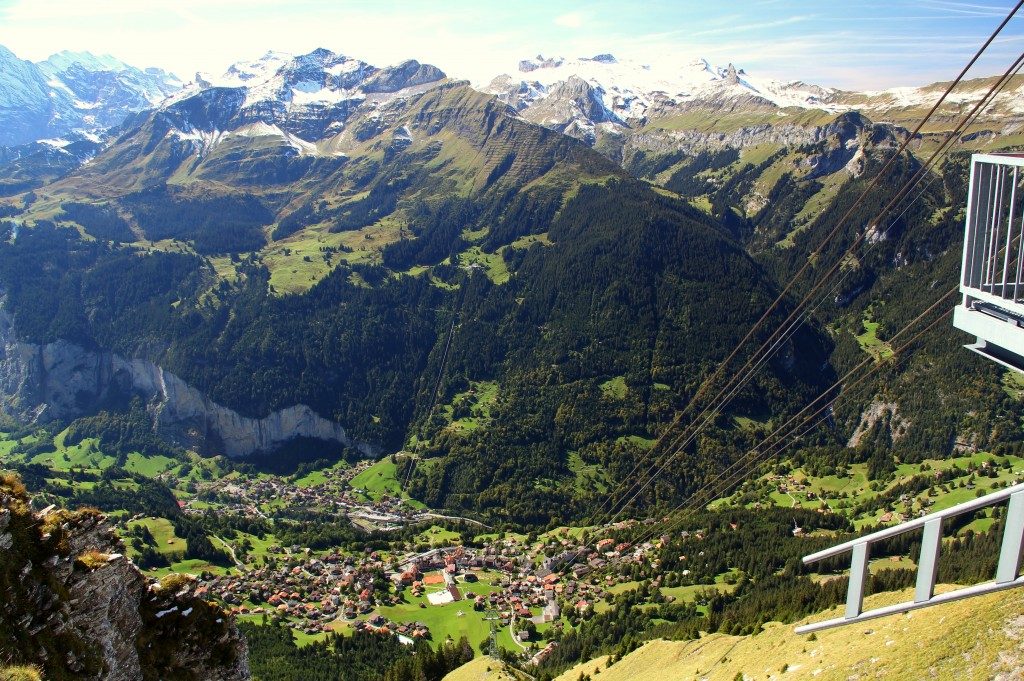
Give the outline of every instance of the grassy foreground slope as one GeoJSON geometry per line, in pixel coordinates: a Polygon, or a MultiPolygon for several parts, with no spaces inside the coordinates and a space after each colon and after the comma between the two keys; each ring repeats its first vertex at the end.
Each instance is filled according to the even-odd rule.
{"type": "MultiPolygon", "coordinates": [[[[1020,678],[1014,675],[1024,662],[1024,591],[1013,590],[817,633],[817,636],[793,634],[793,625],[769,624],[762,633],[750,637],[713,634],[694,641],[652,641],[608,667],[608,657],[597,658],[566,671],[557,681],[573,681],[590,676],[605,681],[632,681],[636,679],[700,679],[731,681],[735,679],[814,679],[818,681],[869,678],[915,679],[969,679],[1020,678]]],[[[866,599],[866,608],[913,600],[913,590],[875,595],[866,599]]],[[[841,608],[807,618],[813,621],[839,616],[841,608]]]]}
{"type": "Polygon", "coordinates": [[[486,656],[479,657],[451,672],[444,677],[443,681],[516,681],[520,677],[506,669],[503,663],[486,656]]]}

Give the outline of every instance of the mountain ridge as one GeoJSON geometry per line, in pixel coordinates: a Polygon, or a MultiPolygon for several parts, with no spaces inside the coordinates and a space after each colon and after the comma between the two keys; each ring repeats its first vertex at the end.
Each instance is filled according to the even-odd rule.
{"type": "Polygon", "coordinates": [[[0,87],[0,146],[15,146],[50,138],[59,139],[66,135],[95,135],[121,123],[129,113],[152,107],[178,89],[181,84],[174,75],[157,68],[138,69],[108,56],[98,58],[88,53],[60,52],[38,63],[20,59],[7,48],[0,46],[0,62],[3,66],[0,87]]]}
{"type": "MultiPolygon", "coordinates": [[[[574,479],[600,462],[612,482],[651,443],[739,331],[757,319],[840,204],[881,169],[884,156],[906,138],[907,129],[854,112],[788,111],[690,111],[632,131],[617,150],[587,143],[528,120],[511,105],[415,61],[382,70],[324,49],[294,59],[277,54],[228,70],[232,85],[196,86],[127,121],[95,159],[62,178],[8,203],[12,241],[2,275],[21,340],[42,344],[62,339],[148,362],[180,378],[215,403],[254,420],[301,405],[379,451],[414,451],[436,461],[410,484],[411,493],[439,508],[468,508],[547,523],[555,509],[596,496],[597,482],[566,489],[538,481],[574,479]],[[500,405],[474,430],[454,429],[458,404],[484,386],[497,385],[500,405]],[[140,299],[119,297],[112,283],[127,275],[146,285],[140,299]],[[501,465],[485,452],[502,451],[501,465]]],[[[822,319],[786,346],[733,406],[736,421],[717,424],[712,449],[727,458],[754,435],[729,423],[764,422],[797,404],[857,353],[855,336],[822,319]]],[[[828,315],[854,327],[866,294],[897,262],[945,269],[956,217],[945,211],[931,230],[899,224],[887,233],[886,260],[857,262],[828,315]]],[[[917,447],[938,446],[944,431],[922,425],[909,435],[917,447]]],[[[592,86],[577,77],[565,94],[590,97],[594,115],[603,115],[592,86]]],[[[879,185],[888,192],[917,162],[911,154],[879,185]]],[[[700,481],[680,471],[666,493],[683,496],[700,481]]],[[[928,425],[959,402],[947,400],[914,419],[928,425]]],[[[983,442],[992,434],[982,420],[956,425],[983,442]]],[[[719,81],[741,78],[736,68],[708,75],[719,81]]],[[[936,190],[923,198],[935,210],[946,198],[936,190]]],[[[925,135],[911,144],[912,155],[935,141],[925,135]]],[[[612,56],[601,56],[598,68],[619,64],[612,56]]],[[[906,218],[917,226],[927,205],[906,218]]],[[[860,414],[843,413],[844,428],[860,414]]]]}

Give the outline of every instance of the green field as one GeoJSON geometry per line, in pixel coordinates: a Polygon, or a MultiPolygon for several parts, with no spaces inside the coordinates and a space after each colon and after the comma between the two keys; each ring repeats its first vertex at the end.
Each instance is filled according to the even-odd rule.
{"type": "Polygon", "coordinates": [[[1007,395],[1018,401],[1024,400],[1024,375],[1015,371],[1006,371],[1003,375],[1001,381],[1003,388],[1007,395]]]}
{"type": "MultiPolygon", "coordinates": [[[[183,554],[187,546],[186,541],[176,535],[173,525],[169,520],[162,518],[144,518],[139,520],[132,521],[127,524],[128,529],[139,525],[147,527],[155,540],[155,548],[159,553],[170,556],[183,554]]],[[[130,556],[135,553],[129,544],[128,550],[130,556]]]]}
{"type": "Polygon", "coordinates": [[[483,252],[479,246],[473,246],[459,254],[459,261],[464,266],[481,269],[494,284],[504,284],[509,280],[510,274],[501,252],[489,253],[483,252]]]}
{"type": "Polygon", "coordinates": [[[55,470],[68,470],[72,468],[81,468],[101,470],[107,468],[115,463],[114,457],[108,456],[98,449],[98,439],[92,438],[86,438],[76,445],[64,446],[62,434],[53,439],[57,451],[39,454],[31,458],[31,462],[45,465],[55,470]]]}
{"type": "MultiPolygon", "coordinates": [[[[898,464],[891,477],[883,483],[868,481],[867,464],[851,464],[841,471],[825,476],[811,476],[803,468],[795,468],[787,474],[788,493],[779,492],[776,488],[779,481],[772,482],[767,476],[746,484],[747,488],[760,486],[765,490],[760,502],[786,507],[797,505],[815,509],[825,500],[834,511],[845,513],[859,504],[873,499],[900,484],[928,472],[945,471],[957,466],[965,473],[937,488],[934,496],[929,496],[927,491],[912,495],[908,503],[898,502],[853,520],[857,528],[877,524],[887,510],[910,514],[922,508],[930,512],[944,509],[969,500],[1005,485],[1012,484],[1024,474],[1024,458],[1010,455],[999,457],[983,452],[971,455],[911,464],[898,464]],[[968,466],[978,466],[989,460],[996,462],[995,477],[976,475],[971,489],[968,485],[972,474],[965,472],[968,466]]],[[[982,529],[991,524],[991,519],[981,518],[972,523],[972,529],[982,529]]],[[[721,508],[731,504],[730,498],[720,498],[709,505],[713,508],[721,508]]]]}
{"type": "Polygon", "coordinates": [[[404,223],[396,216],[389,216],[373,224],[358,230],[331,232],[328,223],[310,226],[283,240],[273,242],[261,252],[261,259],[271,273],[270,285],[277,294],[300,293],[306,291],[325,277],[341,262],[378,262],[383,247],[398,240],[404,223]],[[326,253],[324,249],[340,249],[326,253]],[[340,251],[342,247],[351,251],[340,251]]]}
{"type": "Polygon", "coordinates": [[[339,471],[348,468],[348,464],[342,460],[328,467],[312,471],[300,477],[293,480],[293,484],[301,488],[310,487],[323,484],[327,482],[328,478],[326,474],[327,471],[339,471]]]}
{"type": "Polygon", "coordinates": [[[671,596],[675,598],[677,603],[688,603],[693,602],[698,594],[704,591],[711,590],[715,590],[726,593],[730,593],[736,588],[734,584],[730,584],[723,582],[712,585],[705,584],[671,587],[662,587],[660,590],[662,594],[667,597],[671,596]]]}
{"type": "Polygon", "coordinates": [[[165,567],[144,571],[147,576],[159,579],[170,574],[178,573],[197,574],[204,572],[209,572],[215,574],[223,574],[232,572],[230,568],[226,568],[212,564],[200,559],[188,559],[173,563],[169,567],[165,567]]]}
{"type": "MultiPolygon", "coordinates": [[[[486,615],[485,611],[474,611],[472,601],[464,600],[440,606],[431,605],[425,596],[413,597],[407,590],[404,594],[405,602],[395,606],[378,607],[377,612],[393,621],[401,623],[421,622],[427,625],[431,632],[431,642],[435,647],[449,637],[456,641],[462,636],[466,636],[475,648],[489,636],[490,627],[489,622],[484,619],[486,615]]],[[[462,593],[488,594],[499,589],[501,574],[488,571],[473,572],[480,580],[474,583],[464,583],[460,576],[458,586],[462,593]]],[[[520,650],[513,641],[506,627],[499,635],[499,644],[511,650],[520,650]]]]}
{"type": "Polygon", "coordinates": [[[461,542],[461,534],[457,532],[434,525],[424,531],[415,537],[415,542],[429,544],[433,546],[447,546],[461,542]]]}
{"type": "Polygon", "coordinates": [[[877,335],[879,324],[866,318],[862,322],[864,332],[856,337],[861,349],[869,354],[878,361],[889,359],[894,355],[892,347],[886,342],[879,339],[877,335]]]}
{"type": "Polygon", "coordinates": [[[575,474],[574,487],[578,494],[585,494],[591,492],[605,493],[609,488],[609,482],[603,469],[599,464],[586,464],[578,452],[573,451],[569,453],[568,468],[575,474]]]}
{"type": "Polygon", "coordinates": [[[605,397],[616,399],[624,399],[628,390],[624,376],[616,376],[600,384],[600,388],[605,397]]]}
{"type": "Polygon", "coordinates": [[[376,500],[387,494],[398,496],[402,496],[401,485],[397,478],[398,466],[387,457],[377,462],[350,480],[350,487],[362,490],[372,499],[376,500]]]}
{"type": "Polygon", "coordinates": [[[491,418],[491,409],[497,401],[499,396],[499,386],[497,382],[489,381],[473,381],[468,390],[456,394],[449,403],[442,406],[442,413],[449,424],[446,429],[453,432],[460,433],[471,432],[487,424],[491,418]],[[461,415],[456,419],[456,412],[461,415]]]}
{"type": "Polygon", "coordinates": [[[180,461],[163,455],[153,455],[147,456],[134,452],[128,455],[124,468],[130,472],[138,473],[148,477],[154,477],[171,469],[180,464],[180,461]]]}

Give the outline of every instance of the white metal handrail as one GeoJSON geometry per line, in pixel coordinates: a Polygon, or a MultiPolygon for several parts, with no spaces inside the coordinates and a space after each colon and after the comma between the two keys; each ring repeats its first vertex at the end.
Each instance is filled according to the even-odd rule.
{"type": "Polygon", "coordinates": [[[795,633],[805,633],[866,620],[1023,585],[1024,577],[1019,577],[1022,545],[1024,547],[1024,484],[1018,484],[944,510],[866,535],[804,557],[803,562],[808,564],[852,551],[850,574],[845,611],[842,617],[797,627],[795,633]],[[943,520],[997,504],[1008,499],[999,559],[994,580],[936,595],[934,589],[942,538],[943,520]],[[912,531],[923,527],[922,543],[918,564],[914,600],[868,611],[862,611],[864,586],[867,578],[871,544],[912,531]]]}

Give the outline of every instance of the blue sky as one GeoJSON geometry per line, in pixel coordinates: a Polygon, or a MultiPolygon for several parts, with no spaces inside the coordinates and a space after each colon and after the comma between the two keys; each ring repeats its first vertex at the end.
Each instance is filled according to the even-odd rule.
{"type": "MultiPolygon", "coordinates": [[[[834,1],[758,0],[532,1],[447,0],[443,1],[231,0],[0,0],[0,42],[24,58],[39,60],[62,48],[112,54],[132,64],[170,68],[188,81],[196,70],[219,73],[234,60],[255,58],[269,49],[300,53],[322,46],[381,66],[411,57],[438,65],[450,75],[478,80],[514,69],[518,59],[536,55],[587,56],[603,52],[645,62],[683,62],[699,56],[721,65],[730,61],[756,75],[861,89],[920,84],[952,77],[1013,5],[1012,0],[956,0],[834,1]]],[[[984,76],[999,72],[1024,48],[1024,9],[973,73],[984,76]]]]}

